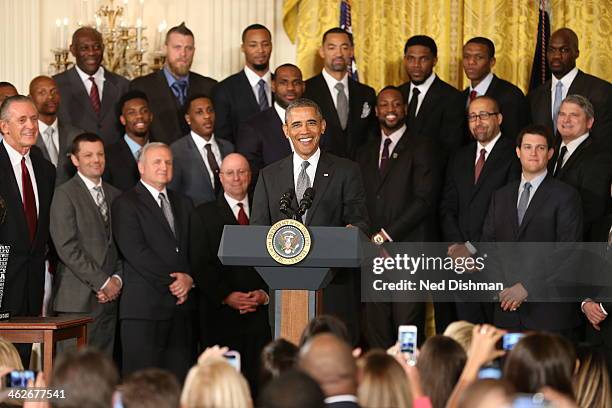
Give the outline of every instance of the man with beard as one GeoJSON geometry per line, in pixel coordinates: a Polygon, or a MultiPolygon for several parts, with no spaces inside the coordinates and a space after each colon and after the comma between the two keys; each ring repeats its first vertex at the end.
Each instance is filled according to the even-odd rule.
{"type": "Polygon", "coordinates": [[[137,165],[143,146],[150,141],[149,129],[153,118],[149,108],[148,98],[145,93],[138,91],[128,91],[121,99],[119,103],[120,111],[120,120],[125,128],[125,134],[118,142],[106,148],[106,165],[103,177],[104,181],[123,191],[129,190],[137,183],[140,178],[137,165]]]}
{"type": "Polygon", "coordinates": [[[150,101],[156,101],[151,106],[153,117],[151,128],[151,133],[154,140],[170,144],[189,132],[189,127],[184,118],[184,104],[192,95],[199,94],[211,95],[217,81],[190,71],[195,51],[193,32],[182,23],[172,28],[167,32],[165,42],[166,62],[162,70],[134,79],[130,85],[131,89],[139,90],[146,93],[150,101]]]}
{"type": "Polygon", "coordinates": [[[269,68],[269,62],[272,50],[271,32],[264,26],[260,24],[252,24],[244,29],[242,36],[242,42],[241,49],[245,57],[245,68],[222,81],[215,90],[214,103],[217,114],[217,120],[215,128],[215,135],[235,143],[240,124],[255,114],[269,109],[273,98],[271,88],[271,74],[269,68]]]}
{"type": "Polygon", "coordinates": [[[354,50],[352,34],[340,28],[333,28],[324,33],[319,54],[323,60],[324,68],[320,74],[307,80],[304,97],[312,100],[319,105],[325,119],[326,125],[325,136],[321,141],[321,148],[341,157],[354,158],[357,151],[367,140],[368,135],[376,129],[376,123],[373,108],[376,102],[376,95],[374,89],[366,85],[358,83],[348,76],[347,68],[354,54],[354,50]]]}
{"type": "MultiPolygon", "coordinates": [[[[372,241],[379,245],[387,241],[400,242],[418,242],[437,241],[438,237],[436,216],[437,201],[441,183],[441,169],[431,141],[423,137],[410,134],[407,130],[405,119],[407,107],[401,92],[397,87],[387,86],[379,93],[375,110],[381,129],[379,137],[365,145],[358,155],[366,194],[366,202],[371,221],[371,229],[372,241]]],[[[425,307],[423,303],[377,302],[368,302],[365,306],[366,337],[370,346],[386,349],[397,341],[397,329],[400,324],[416,324],[420,333],[424,333],[425,321],[425,307]]]]}
{"type": "Polygon", "coordinates": [[[102,36],[98,31],[90,27],[81,27],[74,32],[70,50],[76,61],[74,67],[53,77],[64,101],[59,107],[58,116],[62,122],[71,124],[85,131],[100,135],[106,144],[114,143],[119,139],[121,134],[117,114],[117,104],[121,96],[128,90],[129,82],[124,77],[108,71],[102,66],[104,47],[102,36]]]}
{"type": "Polygon", "coordinates": [[[300,69],[292,64],[283,64],[276,69],[272,83],[272,89],[276,98],[272,108],[256,114],[240,126],[236,142],[236,150],[245,156],[249,162],[252,174],[251,187],[255,186],[259,170],[270,164],[287,156],[292,152],[291,144],[284,134],[282,128],[285,118],[285,109],[293,101],[302,97],[305,87],[300,69]]]}
{"type": "Polygon", "coordinates": [[[36,141],[36,145],[42,150],[43,156],[53,164],[56,168],[56,186],[60,185],[71,178],[75,174],[76,170],[69,157],[72,143],[76,136],[84,131],[75,127],[58,119],[57,114],[60,104],[60,95],[55,81],[51,78],[47,76],[38,76],[31,81],[29,87],[29,95],[36,107],[39,113],[39,135],[36,141]]]}

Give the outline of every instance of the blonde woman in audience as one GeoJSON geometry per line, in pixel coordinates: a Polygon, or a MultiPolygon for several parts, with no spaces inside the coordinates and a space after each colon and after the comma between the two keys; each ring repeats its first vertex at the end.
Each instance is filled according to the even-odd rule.
{"type": "Polygon", "coordinates": [[[459,320],[461,321],[456,321],[447,326],[446,330],[444,331],[443,335],[451,338],[460,344],[464,349],[467,353],[470,347],[472,339],[472,333],[474,326],[474,324],[464,320],[459,320]]]}
{"type": "Polygon", "coordinates": [[[14,370],[23,370],[24,368],[20,357],[14,345],[10,342],[0,337],[0,367],[6,367],[11,368],[14,370]]]}
{"type": "Polygon", "coordinates": [[[360,406],[371,408],[398,407],[404,407],[408,408],[412,407],[412,397],[409,389],[406,383],[406,378],[402,366],[390,355],[381,350],[372,350],[357,361],[359,386],[357,394],[360,406]]]}
{"type": "Polygon", "coordinates": [[[600,352],[587,346],[579,346],[576,351],[579,362],[579,367],[577,372],[573,378],[573,385],[576,397],[576,401],[579,406],[585,408],[612,408],[612,393],[610,383],[610,378],[604,357],[600,352]]]}

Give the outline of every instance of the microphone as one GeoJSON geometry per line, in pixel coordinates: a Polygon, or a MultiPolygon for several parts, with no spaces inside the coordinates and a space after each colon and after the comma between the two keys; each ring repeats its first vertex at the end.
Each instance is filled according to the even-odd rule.
{"type": "Polygon", "coordinates": [[[310,187],[305,190],[302,200],[300,202],[299,207],[297,213],[301,216],[311,207],[314,199],[315,192],[313,188],[311,187],[310,187]]]}
{"type": "Polygon", "coordinates": [[[295,193],[293,189],[290,189],[282,195],[279,202],[280,207],[280,211],[288,217],[293,218],[295,211],[291,208],[291,204],[295,193]]]}

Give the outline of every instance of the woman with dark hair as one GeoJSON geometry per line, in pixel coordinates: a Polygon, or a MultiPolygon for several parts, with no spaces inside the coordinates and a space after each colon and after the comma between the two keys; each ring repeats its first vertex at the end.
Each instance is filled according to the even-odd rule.
{"type": "Polygon", "coordinates": [[[319,315],[310,320],[303,332],[301,337],[299,346],[300,348],[311,338],[318,334],[325,333],[331,333],[351,345],[351,340],[349,336],[347,326],[339,319],[330,315],[319,315]]]}
{"type": "Polygon", "coordinates": [[[267,344],[262,351],[261,356],[260,386],[262,388],[271,380],[278,377],[282,373],[290,369],[294,368],[297,361],[299,350],[294,344],[284,339],[279,338],[267,344]]]}

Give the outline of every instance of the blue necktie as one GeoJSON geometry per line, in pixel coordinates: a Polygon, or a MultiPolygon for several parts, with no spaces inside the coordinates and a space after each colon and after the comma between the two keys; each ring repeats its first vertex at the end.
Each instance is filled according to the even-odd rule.
{"type": "Polygon", "coordinates": [[[171,87],[180,105],[183,106],[185,102],[186,96],[187,82],[184,80],[178,80],[173,83],[171,87]]]}
{"type": "Polygon", "coordinates": [[[563,84],[560,80],[556,85],[555,90],[555,95],[553,107],[553,126],[554,132],[556,132],[557,126],[557,119],[560,107],[562,100],[563,84]]]}
{"type": "Polygon", "coordinates": [[[525,182],[523,191],[522,192],[517,207],[518,223],[519,227],[521,225],[525,214],[528,207],[530,195],[530,190],[532,186],[530,182],[525,182]]]}

